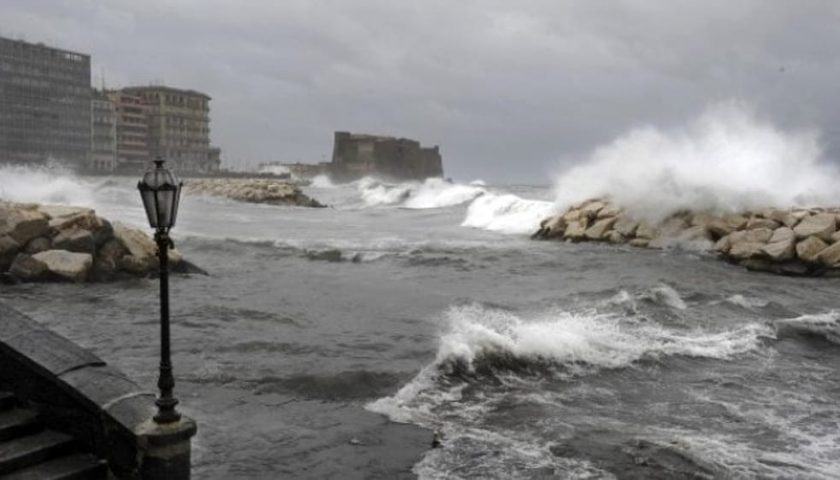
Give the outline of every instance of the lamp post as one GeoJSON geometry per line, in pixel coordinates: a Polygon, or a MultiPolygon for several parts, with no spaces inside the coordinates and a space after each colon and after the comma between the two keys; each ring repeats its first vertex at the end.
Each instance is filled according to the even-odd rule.
{"type": "Polygon", "coordinates": [[[153,420],[160,425],[180,421],[181,415],[174,409],[179,402],[173,395],[174,383],[170,350],[170,328],[168,278],[168,249],[174,248],[168,232],[175,224],[182,184],[164,165],[165,161],[159,156],[154,162],[154,166],[147,171],[138,185],[141,197],[150,225],[155,231],[155,241],[157,245],[159,261],[160,299],[160,315],[161,354],[158,384],[160,395],[155,402],[159,410],[153,420]]]}

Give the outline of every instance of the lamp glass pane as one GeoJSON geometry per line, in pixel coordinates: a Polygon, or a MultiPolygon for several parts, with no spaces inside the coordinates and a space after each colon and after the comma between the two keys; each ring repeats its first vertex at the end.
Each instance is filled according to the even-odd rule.
{"type": "Polygon", "coordinates": [[[183,183],[179,182],[176,186],[175,195],[171,216],[171,227],[174,226],[177,218],[178,210],[180,201],[180,197],[183,183]]]}
{"type": "Polygon", "coordinates": [[[155,194],[153,190],[146,188],[140,188],[141,197],[146,214],[151,227],[156,228],[158,225],[156,209],[155,194]]]}
{"type": "Polygon", "coordinates": [[[172,215],[176,191],[174,188],[162,188],[156,192],[158,204],[158,209],[157,213],[158,219],[158,226],[168,228],[172,226],[172,215]]]}

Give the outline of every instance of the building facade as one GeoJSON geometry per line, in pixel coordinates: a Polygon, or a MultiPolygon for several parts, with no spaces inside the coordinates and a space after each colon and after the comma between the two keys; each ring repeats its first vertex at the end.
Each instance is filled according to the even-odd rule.
{"type": "Polygon", "coordinates": [[[140,172],[147,168],[151,159],[149,145],[149,132],[147,108],[141,97],[122,90],[108,91],[108,96],[114,107],[115,115],[116,145],[116,169],[128,173],[140,172]]]}
{"type": "Polygon", "coordinates": [[[148,118],[149,150],[152,157],[163,156],[177,171],[206,173],[218,170],[220,163],[220,149],[211,147],[209,137],[209,102],[211,98],[206,94],[192,90],[185,90],[162,86],[148,86],[144,87],[126,87],[122,91],[139,97],[146,106],[148,118]]]}
{"type": "Polygon", "coordinates": [[[438,146],[430,147],[421,147],[420,143],[411,139],[342,132],[335,132],[335,138],[332,162],[329,166],[330,176],[340,181],[348,181],[372,175],[399,180],[422,180],[426,178],[443,176],[442,161],[438,146]]]}
{"type": "Polygon", "coordinates": [[[39,163],[54,160],[78,167],[88,166],[91,155],[91,118],[90,57],[83,54],[0,37],[0,162],[39,163]]]}
{"type": "Polygon", "coordinates": [[[92,132],[91,147],[92,151],[89,169],[98,171],[113,171],[117,169],[117,148],[116,115],[115,105],[104,91],[93,90],[91,102],[92,132]]]}

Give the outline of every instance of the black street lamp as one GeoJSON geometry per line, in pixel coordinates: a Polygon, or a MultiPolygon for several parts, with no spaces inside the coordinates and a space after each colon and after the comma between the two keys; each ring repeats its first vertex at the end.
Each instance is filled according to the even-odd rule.
{"type": "Polygon", "coordinates": [[[169,236],[169,231],[175,224],[182,184],[164,165],[165,161],[159,156],[154,162],[154,166],[145,173],[138,186],[146,213],[151,227],[155,229],[155,241],[157,245],[160,269],[161,357],[158,384],[160,395],[155,401],[159,411],[154,417],[155,422],[162,424],[177,422],[181,417],[175,408],[179,402],[173,395],[174,381],[170,350],[170,329],[168,279],[168,249],[175,247],[169,236]]]}

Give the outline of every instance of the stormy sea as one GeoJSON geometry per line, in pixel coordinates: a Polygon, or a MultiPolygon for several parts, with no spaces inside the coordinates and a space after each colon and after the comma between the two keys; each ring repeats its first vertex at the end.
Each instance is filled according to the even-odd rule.
{"type": "MultiPolygon", "coordinates": [[[[683,208],[702,201],[784,203],[800,199],[773,183],[828,176],[813,159],[808,138],[755,127],[726,126],[742,143],[722,141],[700,123],[697,130],[674,135],[644,130],[633,133],[596,152],[587,167],[545,185],[494,185],[477,180],[392,183],[368,178],[339,186],[319,176],[304,192],[331,207],[319,209],[248,204],[215,197],[185,196],[173,236],[178,250],[210,274],[172,277],[173,357],[180,408],[199,422],[193,455],[195,478],[467,478],[837,478],[840,471],[840,294],[840,279],[784,277],[747,271],[690,248],[651,250],[603,244],[531,241],[528,237],[563,198],[600,193],[620,166],[611,159],[621,151],[625,162],[635,153],[661,160],[648,166],[648,180],[623,189],[625,203],[641,202],[643,192],[658,191],[665,195],[644,208],[669,202],[683,208]],[[708,159],[734,155],[753,164],[742,176],[697,173],[716,165],[708,159]],[[760,169],[780,169],[765,140],[778,140],[781,158],[795,150],[800,163],[764,176],[760,169]],[[572,179],[598,176],[593,186],[572,179]],[[706,182],[696,189],[685,180],[706,182]]],[[[157,290],[154,278],[97,284],[29,284],[1,287],[0,299],[86,347],[154,390],[157,370],[157,290]]],[[[93,206],[104,218],[146,225],[133,178],[78,177],[64,172],[3,168],[2,196],[16,200],[93,206]]]]}

